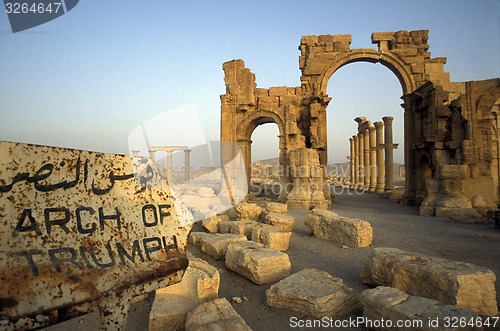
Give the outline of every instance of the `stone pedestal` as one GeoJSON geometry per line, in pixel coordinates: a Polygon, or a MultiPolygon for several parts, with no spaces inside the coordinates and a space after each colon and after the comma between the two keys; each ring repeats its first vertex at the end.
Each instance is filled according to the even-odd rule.
{"type": "Polygon", "coordinates": [[[328,208],[329,202],[325,198],[323,187],[325,183],[325,175],[324,168],[320,166],[318,150],[314,149],[302,148],[290,152],[290,160],[291,176],[293,180],[293,187],[288,196],[287,204],[290,209],[310,209],[315,207],[328,208]]]}

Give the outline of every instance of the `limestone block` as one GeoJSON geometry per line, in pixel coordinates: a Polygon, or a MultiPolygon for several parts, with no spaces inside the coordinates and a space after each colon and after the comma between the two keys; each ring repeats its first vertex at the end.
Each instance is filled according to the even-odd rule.
{"type": "Polygon", "coordinates": [[[393,248],[377,248],[362,270],[361,276],[363,283],[376,285],[391,286],[411,295],[420,296],[433,299],[446,304],[469,308],[482,315],[493,316],[498,313],[496,298],[495,281],[496,275],[490,270],[467,263],[460,262],[408,252],[393,248]]]}
{"type": "Polygon", "coordinates": [[[330,211],[324,209],[314,208],[303,223],[311,230],[315,237],[322,239],[330,240],[342,245],[345,245],[349,247],[367,247],[371,245],[373,237],[373,232],[370,224],[366,221],[344,217],[342,217],[330,211]]]}
{"type": "Polygon", "coordinates": [[[268,202],[265,208],[266,214],[273,213],[282,214],[286,214],[287,212],[287,205],[282,203],[270,202],[268,202]]]}
{"type": "Polygon", "coordinates": [[[282,309],[286,309],[303,314],[309,315],[319,319],[326,316],[334,318],[345,316],[360,307],[360,303],[359,294],[343,284],[341,279],[332,276],[327,272],[315,269],[305,269],[295,273],[273,285],[266,292],[266,304],[271,307],[282,309]]]}
{"type": "Polygon", "coordinates": [[[212,330],[223,331],[246,330],[251,331],[251,329],[242,318],[225,298],[221,298],[208,302],[202,303],[187,315],[185,326],[185,331],[201,331],[212,330]]]}
{"type": "Polygon", "coordinates": [[[203,232],[191,232],[189,235],[188,239],[189,243],[193,244],[195,246],[200,246],[200,245],[202,238],[209,237],[211,236],[211,234],[203,232]]]}
{"type": "MultiPolygon", "coordinates": [[[[399,327],[398,330],[425,330],[429,329],[436,330],[451,330],[444,327],[445,318],[455,318],[467,321],[476,320],[479,316],[476,312],[467,308],[459,308],[455,306],[443,304],[435,300],[416,296],[411,296],[392,287],[380,286],[376,288],[363,291],[361,295],[361,299],[363,307],[363,315],[367,320],[364,326],[370,329],[374,329],[369,327],[382,319],[392,321],[393,327],[400,321],[407,321],[408,327],[399,327]],[[437,324],[429,326],[430,320],[437,324]],[[420,327],[417,323],[421,323],[420,327]]],[[[482,327],[473,328],[469,325],[463,328],[458,328],[455,330],[482,330],[482,327]]],[[[374,328],[378,330],[394,330],[397,328],[374,328]]]]}
{"type": "Polygon", "coordinates": [[[157,290],[150,314],[149,319],[149,330],[153,331],[166,330],[176,330],[183,327],[188,313],[196,307],[199,303],[216,299],[218,296],[218,292],[220,281],[220,275],[216,268],[201,259],[194,258],[190,258],[188,267],[182,279],[179,283],[157,290]]]}
{"type": "Polygon", "coordinates": [[[284,278],[290,274],[291,264],[288,255],[282,252],[266,247],[262,244],[251,241],[235,243],[229,245],[226,255],[225,264],[227,268],[235,272],[259,285],[275,282],[284,278]]]}
{"type": "Polygon", "coordinates": [[[253,227],[259,224],[258,222],[254,221],[232,221],[228,222],[225,222],[219,223],[219,232],[221,233],[225,233],[240,234],[244,235],[249,239],[251,239],[253,227]]]}
{"type": "Polygon", "coordinates": [[[276,250],[283,251],[288,250],[291,232],[286,231],[271,225],[265,224],[259,224],[254,226],[252,230],[252,235],[251,239],[256,242],[261,243],[265,246],[276,250]]]}
{"type": "Polygon", "coordinates": [[[229,244],[235,242],[246,241],[247,239],[244,235],[232,234],[215,234],[203,237],[200,242],[200,247],[201,251],[209,255],[215,259],[222,259],[226,255],[227,249],[229,244]]]}
{"type": "Polygon", "coordinates": [[[215,233],[218,232],[218,224],[221,222],[227,221],[227,218],[223,218],[213,215],[215,216],[212,216],[203,220],[202,222],[202,226],[211,233],[215,233]]]}
{"type": "Polygon", "coordinates": [[[254,220],[254,221],[258,220],[262,212],[262,211],[261,207],[256,204],[250,203],[243,203],[236,206],[236,218],[238,221],[247,220],[254,220]]]}
{"type": "Polygon", "coordinates": [[[283,230],[288,232],[292,232],[294,223],[294,219],[292,216],[288,215],[281,214],[275,213],[270,213],[265,216],[263,223],[272,225],[283,230]]]}

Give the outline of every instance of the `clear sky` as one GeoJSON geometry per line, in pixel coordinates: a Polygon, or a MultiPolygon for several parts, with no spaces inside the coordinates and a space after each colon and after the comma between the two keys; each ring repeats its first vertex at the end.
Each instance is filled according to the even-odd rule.
{"type": "MultiPolygon", "coordinates": [[[[371,32],[426,29],[430,31],[429,44],[432,57],[447,57],[446,71],[450,72],[452,81],[481,80],[500,76],[500,0],[342,1],[176,1],[150,0],[146,1],[116,0],[98,1],[82,0],[73,10],[53,21],[19,33],[12,34],[5,11],[0,12],[0,139],[117,153],[128,153],[128,135],[140,124],[160,114],[190,105],[196,107],[207,140],[218,140],[220,125],[220,95],[225,92],[222,63],[234,59],[242,59],[255,74],[258,87],[299,86],[298,49],[301,35],[352,34],[351,48],[376,47],[370,43],[371,32]]],[[[332,76],[327,90],[332,99],[328,110],[329,162],[345,161],[349,146],[348,138],[357,131],[353,117],[362,115],[373,121],[380,120],[382,116],[391,115],[395,118],[394,131],[395,141],[403,144],[403,111],[400,105],[401,88],[395,76],[383,66],[366,63],[355,63],[344,67],[332,76]]],[[[277,125],[267,124],[256,129],[253,136],[253,155],[255,159],[277,157],[277,125]]],[[[402,147],[396,154],[395,161],[403,161],[402,147]]]]}

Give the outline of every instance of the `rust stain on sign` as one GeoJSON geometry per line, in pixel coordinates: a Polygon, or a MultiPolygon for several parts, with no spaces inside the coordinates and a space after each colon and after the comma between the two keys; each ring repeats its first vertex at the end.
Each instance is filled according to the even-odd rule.
{"type": "Polygon", "coordinates": [[[100,306],[107,306],[101,299],[109,295],[137,294],[130,288],[153,289],[161,283],[155,281],[163,278],[163,286],[178,281],[188,264],[184,249],[190,228],[192,215],[175,200],[155,164],[150,159],[136,158],[132,159],[127,156],[7,142],[0,142],[0,276],[0,326],[27,328],[34,326],[32,321],[23,327],[21,320],[42,314],[49,315],[48,319],[37,317],[42,325],[61,319],[54,311],[62,312],[65,308],[98,301],[100,306]]]}

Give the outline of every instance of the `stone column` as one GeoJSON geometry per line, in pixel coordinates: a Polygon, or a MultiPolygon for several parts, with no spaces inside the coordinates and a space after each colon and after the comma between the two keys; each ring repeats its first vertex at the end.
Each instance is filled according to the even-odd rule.
{"type": "Polygon", "coordinates": [[[394,172],[393,165],[394,167],[393,155],[393,151],[394,147],[393,142],[393,134],[392,129],[393,117],[389,116],[381,118],[384,122],[384,136],[385,158],[385,185],[384,192],[389,192],[393,191],[395,187],[394,184],[394,172]]]}
{"type": "Polygon", "coordinates": [[[364,185],[365,178],[364,165],[364,134],[360,131],[358,134],[358,149],[359,161],[358,166],[359,174],[358,187],[362,188],[364,185]]]}
{"type": "Polygon", "coordinates": [[[364,139],[364,176],[365,174],[364,186],[365,190],[368,190],[370,185],[371,180],[370,165],[370,138],[369,131],[370,130],[366,129],[363,131],[364,139]]]}
{"type": "Polygon", "coordinates": [[[151,151],[151,149],[149,152],[151,160],[154,161],[155,161],[155,151],[151,151]]]}
{"type": "Polygon", "coordinates": [[[357,135],[353,135],[352,138],[353,138],[354,152],[354,179],[352,183],[352,188],[358,187],[357,186],[359,182],[359,143],[358,139],[359,139],[357,135]]]}
{"type": "Polygon", "coordinates": [[[376,131],[376,152],[377,174],[377,178],[376,193],[384,193],[385,177],[384,151],[383,144],[383,130],[384,122],[375,122],[374,124],[376,131]]]}
{"type": "Polygon", "coordinates": [[[376,134],[375,130],[376,130],[374,126],[370,126],[369,129],[369,134],[370,156],[370,173],[369,192],[375,192],[376,188],[377,180],[377,168],[376,159],[377,155],[376,146],[376,134]]]}
{"type": "Polygon", "coordinates": [[[173,183],[172,182],[172,173],[173,151],[171,150],[167,150],[167,162],[166,177],[169,184],[173,183]]]}
{"type": "Polygon", "coordinates": [[[352,188],[355,176],[354,173],[355,173],[354,162],[355,153],[354,148],[354,137],[350,137],[352,138],[349,138],[350,146],[350,154],[349,158],[350,164],[350,187],[352,188]]]}
{"type": "Polygon", "coordinates": [[[185,179],[186,181],[190,180],[190,154],[191,150],[187,149],[185,151],[184,149],[185,157],[185,179]]]}

